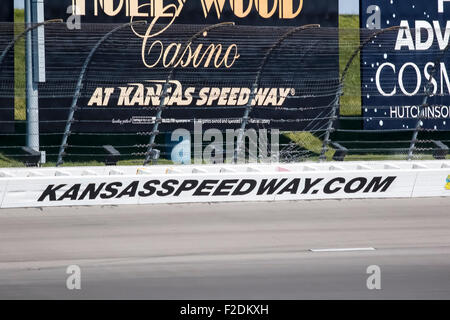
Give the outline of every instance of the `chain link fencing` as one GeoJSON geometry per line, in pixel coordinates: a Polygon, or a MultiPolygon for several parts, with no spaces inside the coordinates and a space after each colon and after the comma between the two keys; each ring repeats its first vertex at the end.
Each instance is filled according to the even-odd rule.
{"type": "Polygon", "coordinates": [[[417,51],[396,50],[400,29],[396,27],[380,30],[323,28],[313,25],[292,28],[239,26],[229,23],[214,25],[173,25],[168,29],[158,25],[152,26],[154,37],[145,38],[149,25],[139,21],[126,24],[83,24],[81,29],[70,30],[61,21],[49,21],[40,25],[0,24],[0,167],[36,164],[37,153],[25,148],[30,137],[29,126],[34,125],[27,116],[36,106],[26,107],[27,91],[25,52],[26,34],[45,27],[45,82],[38,83],[39,138],[40,150],[45,152],[45,165],[156,164],[173,163],[179,138],[190,136],[180,152],[194,163],[223,162],[283,162],[446,158],[450,144],[450,133],[428,124],[429,120],[449,122],[450,84],[447,68],[450,58],[448,47],[440,50],[433,47],[426,53],[435,56],[434,62],[418,62],[421,83],[413,67],[404,69],[400,83],[399,70],[387,64],[387,57],[400,56],[413,59],[417,51]],[[391,96],[411,98],[411,91],[420,103],[407,109],[389,103],[362,105],[362,96],[373,101],[391,96]],[[365,64],[360,51],[369,60],[380,60],[374,64],[365,64]],[[383,80],[368,76],[385,65],[378,74],[383,80]],[[394,121],[401,121],[400,127],[386,128],[394,121]]]}

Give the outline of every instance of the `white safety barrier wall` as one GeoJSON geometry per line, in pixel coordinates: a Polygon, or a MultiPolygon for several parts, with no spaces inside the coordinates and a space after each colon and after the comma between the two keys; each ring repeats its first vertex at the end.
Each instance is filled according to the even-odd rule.
{"type": "Polygon", "coordinates": [[[436,197],[450,197],[450,161],[396,161],[328,163],[319,163],[255,165],[169,166],[134,167],[89,167],[22,169],[0,169],[0,208],[30,207],[145,204],[169,203],[218,202],[245,201],[272,201],[328,199],[387,198],[436,197]]]}

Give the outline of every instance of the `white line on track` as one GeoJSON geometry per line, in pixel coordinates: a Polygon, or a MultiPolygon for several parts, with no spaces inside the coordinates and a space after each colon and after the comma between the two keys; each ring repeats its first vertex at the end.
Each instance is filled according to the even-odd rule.
{"type": "Polygon", "coordinates": [[[344,252],[363,251],[375,251],[376,249],[372,247],[369,247],[365,248],[339,248],[321,249],[310,249],[311,252],[344,252]]]}

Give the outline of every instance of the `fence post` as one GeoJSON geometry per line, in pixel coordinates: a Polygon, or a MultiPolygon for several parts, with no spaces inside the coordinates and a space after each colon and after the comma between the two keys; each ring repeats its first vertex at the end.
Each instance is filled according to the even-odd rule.
{"type": "Polygon", "coordinates": [[[63,158],[68,139],[71,133],[71,126],[74,120],[74,115],[77,108],[78,97],[79,98],[83,83],[84,77],[86,73],[89,64],[93,56],[102,43],[106,41],[111,35],[120,30],[126,27],[131,26],[137,24],[146,24],[146,21],[134,21],[117,27],[109,32],[101,38],[91,50],[84,63],[81,72],[79,76],[74,95],[70,108],[68,118],[66,122],[65,130],[63,136],[62,142],[61,142],[58,154],[58,158],[56,166],[60,166],[63,162],[63,158]]]}

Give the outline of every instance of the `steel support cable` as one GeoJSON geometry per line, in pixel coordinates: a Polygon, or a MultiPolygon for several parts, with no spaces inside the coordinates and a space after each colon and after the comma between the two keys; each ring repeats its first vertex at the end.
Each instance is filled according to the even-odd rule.
{"type": "Polygon", "coordinates": [[[39,27],[52,23],[61,23],[64,21],[61,19],[55,19],[51,20],[48,20],[41,23],[39,23],[27,28],[12,40],[3,51],[0,57],[0,68],[2,64],[4,59],[10,50],[14,47],[18,40],[19,40],[30,31],[31,31],[39,27]]]}
{"type": "Polygon", "coordinates": [[[260,66],[257,71],[255,81],[251,89],[251,94],[248,102],[246,106],[240,129],[238,134],[236,147],[234,153],[233,162],[236,164],[238,160],[238,156],[242,147],[244,140],[244,132],[248,122],[250,113],[253,108],[252,105],[252,101],[254,98],[261,76],[262,71],[267,63],[273,51],[278,47],[291,35],[295,33],[310,29],[316,28],[320,28],[320,24],[310,24],[312,25],[307,25],[293,28],[287,32],[281,37],[278,40],[273,46],[269,48],[262,60],[260,66]]]}
{"type": "Polygon", "coordinates": [[[401,29],[406,27],[394,26],[389,28],[383,29],[372,34],[364,41],[360,45],[353,53],[347,63],[343,71],[340,81],[339,87],[336,96],[335,103],[325,136],[323,142],[322,150],[318,161],[326,161],[326,154],[330,140],[330,136],[333,129],[333,123],[336,118],[338,109],[340,105],[340,100],[342,95],[344,94],[343,89],[345,79],[352,64],[354,60],[364,47],[371,41],[378,36],[388,32],[401,29]]]}
{"type": "Polygon", "coordinates": [[[76,111],[78,99],[79,98],[85,75],[90,62],[95,53],[100,46],[112,35],[116,32],[126,27],[138,24],[146,24],[146,21],[135,21],[121,25],[110,31],[101,38],[91,50],[84,63],[80,74],[78,80],[76,88],[70,108],[68,117],[62,141],[60,147],[57,161],[56,166],[60,166],[63,162],[63,157],[67,143],[68,137],[69,137],[75,111],[76,111]]]}
{"type": "MultiPolygon", "coordinates": [[[[155,120],[152,131],[150,135],[149,147],[148,148],[144,162],[144,166],[150,162],[154,152],[154,146],[156,137],[159,133],[158,131],[159,125],[162,121],[162,113],[164,108],[168,89],[172,78],[175,71],[175,65],[173,65],[165,82],[162,89],[160,96],[160,103],[157,109],[155,120]]],[[[204,28],[192,36],[184,45],[183,50],[187,50],[186,49],[190,43],[206,32],[210,31],[210,30],[224,26],[233,26],[236,24],[233,22],[225,22],[217,24],[208,26],[204,28]]]]}
{"type": "Polygon", "coordinates": [[[442,61],[450,47],[450,42],[440,56],[436,60],[432,69],[430,73],[430,77],[427,84],[425,88],[425,95],[422,103],[420,107],[419,106],[417,121],[414,130],[412,138],[410,142],[410,146],[408,152],[408,160],[412,160],[419,132],[422,125],[422,120],[420,109],[426,107],[428,104],[428,98],[434,95],[431,88],[432,86],[432,81],[436,79],[434,79],[436,72],[436,68],[440,63],[442,61]]]}

